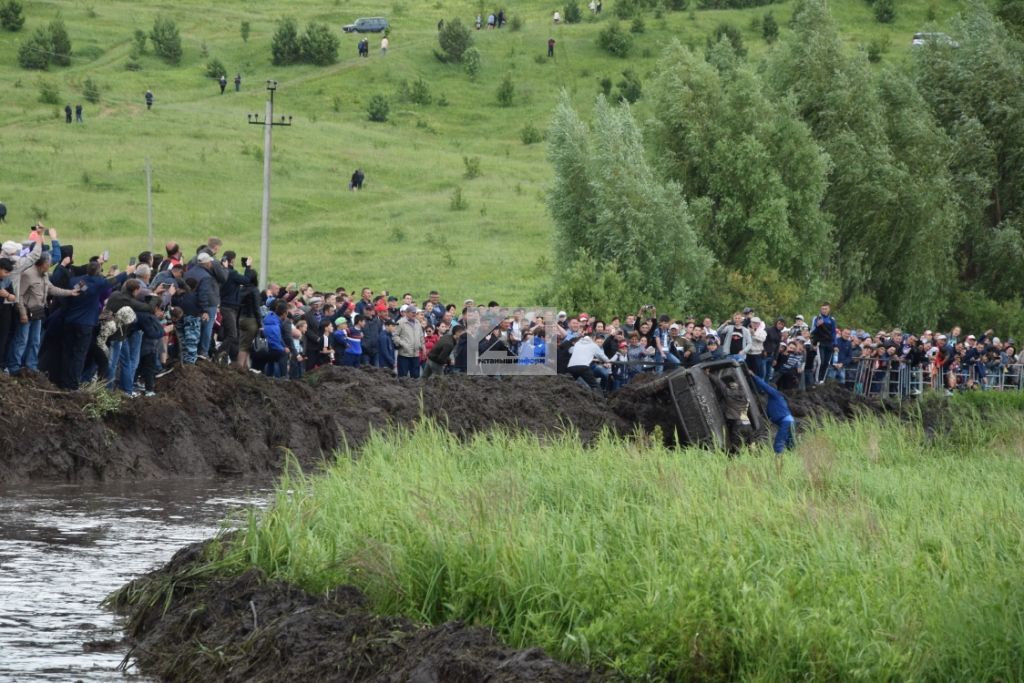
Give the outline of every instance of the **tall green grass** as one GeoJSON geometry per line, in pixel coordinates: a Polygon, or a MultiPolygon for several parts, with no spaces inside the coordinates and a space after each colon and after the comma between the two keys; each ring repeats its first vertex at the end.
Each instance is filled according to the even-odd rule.
{"type": "Polygon", "coordinates": [[[767,452],[734,460],[700,450],[678,451],[607,437],[586,449],[573,435],[544,443],[525,435],[491,434],[465,443],[430,425],[371,439],[358,459],[343,457],[322,477],[286,476],[271,510],[255,514],[231,558],[238,569],[253,565],[314,592],[347,582],[366,590],[377,609],[435,623],[456,618],[490,626],[513,646],[540,645],[559,658],[614,670],[628,678],[661,680],[706,679],[1021,680],[1024,672],[1024,460],[1014,444],[974,451],[930,440],[919,427],[863,421],[829,425],[807,437],[779,463],[767,452]]]}

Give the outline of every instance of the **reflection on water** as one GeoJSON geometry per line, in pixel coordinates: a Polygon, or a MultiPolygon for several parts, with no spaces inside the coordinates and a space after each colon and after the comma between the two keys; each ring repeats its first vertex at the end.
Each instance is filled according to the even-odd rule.
{"type": "Polygon", "coordinates": [[[95,648],[86,644],[120,639],[122,635],[116,617],[98,607],[103,598],[127,581],[167,561],[181,546],[213,535],[225,517],[240,518],[245,507],[264,504],[270,494],[269,483],[214,480],[183,480],[86,486],[68,485],[32,485],[0,490],[0,681],[120,681],[127,677],[116,669],[126,654],[126,647],[95,648]]]}

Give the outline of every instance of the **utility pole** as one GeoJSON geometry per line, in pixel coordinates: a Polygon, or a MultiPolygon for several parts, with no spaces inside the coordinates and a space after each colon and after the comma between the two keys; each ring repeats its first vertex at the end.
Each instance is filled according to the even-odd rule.
{"type": "Polygon", "coordinates": [[[266,80],[269,97],[266,106],[266,112],[264,120],[260,120],[258,113],[251,113],[247,115],[249,125],[264,125],[264,166],[260,256],[259,287],[262,291],[266,288],[269,274],[269,243],[270,239],[269,230],[271,173],[272,126],[291,126],[292,116],[281,116],[280,121],[274,121],[273,114],[274,94],[279,84],[274,80],[266,80]]]}
{"type": "Polygon", "coordinates": [[[148,237],[149,251],[152,252],[154,247],[153,214],[152,189],[152,174],[151,161],[147,157],[145,170],[146,174],[147,197],[148,213],[148,237]]]}

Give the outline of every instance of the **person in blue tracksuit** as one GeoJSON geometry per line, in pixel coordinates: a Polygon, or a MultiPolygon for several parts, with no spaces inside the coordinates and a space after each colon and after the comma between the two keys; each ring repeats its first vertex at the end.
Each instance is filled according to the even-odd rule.
{"type": "Polygon", "coordinates": [[[791,435],[795,422],[784,395],[774,387],[755,375],[748,375],[762,393],[767,396],[767,402],[766,411],[770,420],[776,425],[777,430],[773,445],[774,452],[779,455],[788,447],[792,447],[791,435]]]}

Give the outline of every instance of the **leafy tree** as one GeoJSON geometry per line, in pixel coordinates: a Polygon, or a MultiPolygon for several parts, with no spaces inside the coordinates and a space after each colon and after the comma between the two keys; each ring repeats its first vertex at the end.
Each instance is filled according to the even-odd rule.
{"type": "Polygon", "coordinates": [[[242,20],[240,26],[240,34],[242,39],[244,43],[247,43],[251,33],[251,23],[247,20],[242,20]]]}
{"type": "Polygon", "coordinates": [[[25,69],[44,70],[48,69],[50,61],[51,40],[47,31],[42,28],[38,28],[33,35],[21,44],[18,51],[18,61],[20,66],[25,69]]]}
{"type": "Polygon", "coordinates": [[[997,11],[997,15],[1010,30],[1019,38],[1024,38],[1024,0],[1000,0],[997,11]]]}
{"type": "Polygon", "coordinates": [[[300,62],[302,56],[301,47],[297,24],[293,18],[286,17],[279,20],[271,45],[273,65],[288,65],[300,62]]]}
{"type": "Polygon", "coordinates": [[[720,23],[708,39],[707,46],[709,50],[715,45],[719,43],[724,36],[727,39],[736,55],[741,57],[745,57],[747,53],[743,40],[742,33],[739,28],[732,24],[726,23],[720,23]]]}
{"type": "Polygon", "coordinates": [[[90,103],[95,104],[99,102],[101,98],[101,91],[99,86],[92,78],[88,78],[84,81],[83,88],[83,97],[90,103]]]}
{"type": "Polygon", "coordinates": [[[218,58],[213,58],[206,64],[205,75],[209,78],[218,79],[223,75],[227,74],[226,68],[218,58]]]}
{"type": "Polygon", "coordinates": [[[610,54],[622,58],[627,57],[632,49],[633,43],[632,37],[625,31],[621,27],[617,22],[610,24],[599,32],[598,37],[598,46],[610,54]]]}
{"type": "Polygon", "coordinates": [[[876,20],[880,23],[890,23],[895,20],[896,15],[895,0],[874,0],[873,12],[876,20]]]}
{"type": "Polygon", "coordinates": [[[606,269],[617,274],[617,290],[630,292],[638,300],[680,303],[702,284],[712,260],[707,250],[699,244],[689,208],[677,184],[660,182],[646,158],[640,130],[628,106],[613,107],[600,95],[595,106],[592,132],[573,109],[567,93],[562,92],[549,137],[549,156],[555,169],[555,180],[548,196],[548,206],[556,225],[556,243],[570,270],[581,261],[597,277],[606,269]],[[667,277],[649,277],[651,273],[672,274],[667,277]]]}
{"type": "Polygon", "coordinates": [[[632,69],[628,69],[622,72],[623,79],[617,83],[618,89],[618,99],[631,103],[635,103],[640,97],[642,93],[642,84],[638,75],[632,69]]]}
{"type": "Polygon", "coordinates": [[[318,65],[329,65],[337,61],[340,42],[337,36],[324,24],[317,22],[312,22],[307,25],[306,30],[301,39],[300,46],[303,61],[318,65]]]}
{"type": "Polygon", "coordinates": [[[772,12],[769,11],[764,17],[762,23],[762,36],[767,43],[772,44],[777,40],[779,33],[779,26],[772,12]]]}
{"type": "Polygon", "coordinates": [[[8,31],[13,32],[19,31],[23,27],[25,20],[23,14],[23,8],[20,0],[7,0],[2,4],[0,4],[0,27],[8,31]]]}
{"type": "Polygon", "coordinates": [[[511,72],[506,72],[504,77],[498,88],[496,95],[499,106],[504,107],[509,107],[513,105],[515,97],[515,86],[512,77],[511,72]]]}
{"type": "Polygon", "coordinates": [[[59,66],[69,66],[71,62],[72,47],[69,35],[62,17],[58,16],[48,24],[48,30],[50,38],[50,61],[59,66]]]}
{"type": "Polygon", "coordinates": [[[571,0],[565,4],[563,15],[563,19],[565,23],[570,24],[580,23],[582,20],[582,12],[577,0],[571,0]]]}
{"type": "Polygon", "coordinates": [[[641,34],[645,32],[646,28],[642,16],[638,15],[633,18],[631,23],[630,32],[634,34],[641,34]]]}
{"type": "Polygon", "coordinates": [[[479,51],[476,47],[470,46],[462,55],[463,67],[470,79],[475,81],[479,74],[481,66],[481,56],[479,51]]]}
{"type": "Polygon", "coordinates": [[[464,54],[473,44],[473,38],[468,26],[464,25],[459,17],[446,21],[438,36],[439,42],[444,58],[448,61],[457,63],[461,62],[464,54]]]}
{"type": "Polygon", "coordinates": [[[367,111],[369,120],[376,122],[386,122],[388,119],[390,108],[387,98],[379,93],[371,97],[368,103],[367,111]]]}
{"type": "Polygon", "coordinates": [[[183,54],[180,35],[179,31],[174,21],[168,17],[158,16],[155,21],[149,36],[155,54],[169,64],[176,65],[180,63],[183,54]]]}

